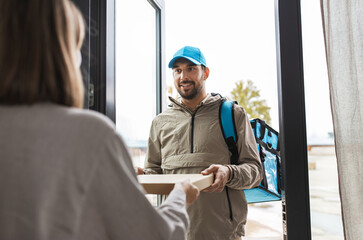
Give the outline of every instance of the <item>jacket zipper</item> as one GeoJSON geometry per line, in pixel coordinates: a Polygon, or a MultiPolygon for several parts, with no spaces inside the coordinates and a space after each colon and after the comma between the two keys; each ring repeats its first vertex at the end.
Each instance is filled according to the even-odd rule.
{"type": "MultiPolygon", "coordinates": [[[[191,140],[190,153],[193,153],[194,151],[193,144],[194,146],[194,125],[195,115],[197,111],[198,108],[197,107],[193,113],[191,113],[192,118],[191,121],[191,140]]],[[[226,192],[228,204],[229,210],[230,220],[233,221],[233,215],[231,203],[228,191],[228,187],[226,187],[226,192]]],[[[181,105],[176,102],[174,103],[176,104],[190,112],[189,109],[188,109],[181,105]]]]}
{"type": "Polygon", "coordinates": [[[228,190],[228,187],[224,187],[226,188],[226,192],[228,204],[229,210],[230,220],[233,221],[233,215],[231,203],[228,190]]]}
{"type": "MultiPolygon", "coordinates": [[[[191,140],[190,153],[193,153],[194,151],[194,147],[193,149],[194,143],[194,124],[195,116],[197,109],[190,115],[192,116],[191,123],[191,140]]],[[[228,187],[226,187],[226,192],[228,204],[229,212],[229,216],[231,221],[233,221],[233,215],[231,203],[228,190],[228,187]]]]}
{"type": "MultiPolygon", "coordinates": [[[[192,116],[191,123],[191,140],[190,153],[193,153],[194,151],[193,147],[194,143],[194,121],[196,112],[198,108],[197,107],[193,113],[192,114],[190,111],[190,110],[181,105],[177,102],[173,101],[175,104],[185,109],[190,112],[192,116]]],[[[228,204],[229,210],[229,216],[231,221],[233,221],[233,215],[231,203],[228,190],[228,187],[226,187],[226,192],[228,204]]]]}
{"type": "Polygon", "coordinates": [[[197,107],[194,112],[192,112],[187,108],[176,101],[171,99],[172,102],[180,107],[184,109],[191,114],[192,117],[191,122],[191,140],[190,138],[191,144],[190,149],[190,153],[193,153],[194,151],[193,144],[194,146],[194,123],[195,115],[200,106],[197,107]]]}
{"type": "Polygon", "coordinates": [[[190,153],[193,153],[194,151],[193,147],[194,143],[194,122],[196,110],[193,114],[192,112],[191,127],[191,140],[190,153]]]}

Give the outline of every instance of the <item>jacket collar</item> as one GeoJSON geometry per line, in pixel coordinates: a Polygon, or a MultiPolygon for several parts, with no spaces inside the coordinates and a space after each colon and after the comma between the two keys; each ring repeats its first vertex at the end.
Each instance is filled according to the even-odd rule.
{"type": "MultiPolygon", "coordinates": [[[[198,105],[196,109],[197,109],[203,105],[207,105],[226,100],[226,99],[219,94],[213,93],[208,93],[206,98],[198,105]]],[[[169,101],[170,99],[171,103],[168,107],[181,108],[189,110],[182,102],[181,100],[182,100],[180,96],[179,96],[175,99],[169,96],[169,101]]]]}

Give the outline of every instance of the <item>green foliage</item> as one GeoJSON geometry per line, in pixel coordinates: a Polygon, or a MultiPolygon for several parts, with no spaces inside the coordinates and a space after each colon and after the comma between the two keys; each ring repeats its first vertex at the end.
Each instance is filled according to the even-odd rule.
{"type": "Polygon", "coordinates": [[[238,102],[238,104],[244,108],[249,116],[250,119],[255,118],[259,118],[263,120],[268,124],[271,124],[271,119],[269,111],[270,111],[270,107],[267,106],[266,100],[260,100],[260,91],[253,84],[252,80],[247,80],[247,84],[242,80],[235,83],[235,88],[231,92],[232,99],[238,102]]]}

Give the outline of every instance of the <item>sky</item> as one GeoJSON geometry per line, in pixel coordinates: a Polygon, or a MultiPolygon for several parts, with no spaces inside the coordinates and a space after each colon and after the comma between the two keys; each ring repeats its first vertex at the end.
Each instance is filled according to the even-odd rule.
{"type": "MultiPolygon", "coordinates": [[[[274,3],[272,0],[226,0],[222,1],[216,0],[165,0],[166,64],[178,49],[186,45],[199,47],[205,55],[210,72],[206,85],[208,92],[217,92],[225,96],[229,96],[237,81],[242,80],[252,80],[254,84],[260,91],[261,99],[265,99],[271,108],[270,113],[272,119],[271,126],[278,130],[277,78],[274,3]]],[[[324,47],[319,0],[303,0],[301,8],[302,14],[303,48],[306,110],[307,132],[308,138],[315,137],[326,137],[332,130],[332,125],[324,47]]],[[[171,71],[167,68],[166,77],[168,85],[173,85],[171,71]]]]}

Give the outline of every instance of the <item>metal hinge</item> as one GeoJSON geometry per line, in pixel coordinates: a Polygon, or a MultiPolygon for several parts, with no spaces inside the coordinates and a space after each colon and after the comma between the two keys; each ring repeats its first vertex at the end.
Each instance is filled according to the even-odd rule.
{"type": "Polygon", "coordinates": [[[88,99],[89,103],[89,107],[93,107],[94,105],[94,85],[95,84],[91,83],[89,85],[88,94],[89,92],[88,96],[89,95],[88,99]]]}

